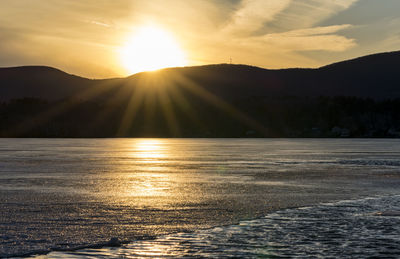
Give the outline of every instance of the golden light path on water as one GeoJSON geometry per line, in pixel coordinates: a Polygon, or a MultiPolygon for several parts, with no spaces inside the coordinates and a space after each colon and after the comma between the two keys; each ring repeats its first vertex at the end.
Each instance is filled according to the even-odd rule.
{"type": "Polygon", "coordinates": [[[134,160],[138,160],[145,165],[145,171],[149,171],[146,173],[142,173],[130,175],[127,176],[130,185],[127,191],[134,196],[166,196],[170,183],[170,177],[164,173],[156,173],[163,168],[158,165],[165,163],[165,161],[168,157],[169,146],[159,139],[140,139],[132,144],[132,151],[128,153],[128,157],[132,157],[134,160]]]}
{"type": "MultiPolygon", "coordinates": [[[[128,206],[149,207],[169,210],[187,207],[194,208],[205,201],[210,202],[216,195],[222,191],[221,186],[228,184],[238,185],[242,184],[263,185],[287,185],[280,181],[264,181],[253,182],[254,176],[231,173],[230,169],[236,171],[244,161],[243,158],[250,154],[243,154],[236,158],[215,163],[218,159],[220,146],[215,144],[214,141],[204,140],[210,153],[205,152],[192,147],[192,140],[166,139],[158,139],[144,138],[142,139],[121,139],[111,142],[112,144],[104,155],[108,161],[113,161],[105,168],[106,174],[100,176],[101,181],[95,186],[98,197],[103,202],[128,206]]],[[[234,148],[228,144],[227,149],[234,148]]],[[[240,196],[240,192],[233,194],[240,196]]],[[[257,163],[253,165],[257,168],[257,163]]]]}
{"type": "Polygon", "coordinates": [[[162,159],[168,157],[169,146],[167,145],[163,145],[164,143],[165,142],[159,139],[139,139],[138,141],[134,143],[132,147],[133,151],[130,155],[135,158],[138,158],[143,159],[143,162],[150,163],[159,162],[159,159],[162,159]]]}
{"type": "MultiPolygon", "coordinates": [[[[193,177],[193,170],[177,170],[182,151],[179,149],[180,145],[176,145],[174,140],[162,139],[120,139],[116,141],[112,141],[108,151],[103,154],[104,158],[108,161],[112,161],[112,164],[106,164],[105,174],[100,175],[100,179],[95,186],[97,195],[95,196],[103,202],[127,206],[136,206],[140,208],[149,207],[164,209],[176,208],[177,204],[183,199],[190,197],[190,202],[195,202],[203,198],[189,189],[187,189],[188,183],[197,177],[193,177]]],[[[196,155],[187,151],[186,157],[193,157],[196,155]]],[[[98,174],[93,177],[99,177],[98,174]]],[[[198,181],[205,181],[206,179],[200,180],[198,181]]]]}
{"type": "Polygon", "coordinates": [[[130,205],[140,203],[143,207],[155,202],[155,199],[159,201],[160,197],[166,196],[171,186],[171,174],[166,174],[164,166],[168,157],[169,145],[163,145],[163,140],[151,139],[136,139],[132,140],[118,141],[118,144],[112,148],[113,150],[112,154],[108,153],[104,155],[112,156],[113,163],[112,170],[108,170],[97,185],[98,193],[103,200],[113,204],[123,204],[130,205]]]}

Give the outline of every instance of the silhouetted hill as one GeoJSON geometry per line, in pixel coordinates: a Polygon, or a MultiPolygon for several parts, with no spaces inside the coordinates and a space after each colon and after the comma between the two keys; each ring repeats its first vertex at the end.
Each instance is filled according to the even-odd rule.
{"type": "Polygon", "coordinates": [[[333,64],[316,69],[292,69],[270,70],[251,66],[222,64],[191,67],[165,69],[159,72],[139,73],[124,79],[92,80],[68,74],[56,69],[48,67],[30,67],[0,68],[0,100],[7,100],[15,98],[34,97],[54,100],[76,96],[90,88],[94,87],[103,92],[105,87],[111,91],[121,87],[126,88],[128,92],[133,88],[139,87],[152,88],[155,83],[159,86],[164,85],[171,87],[184,87],[188,84],[194,84],[210,92],[223,99],[232,99],[256,96],[352,96],[377,99],[396,98],[400,97],[400,74],[398,70],[400,63],[400,52],[392,52],[367,56],[333,64]],[[162,76],[162,80],[156,79],[162,76]]]}
{"type": "Polygon", "coordinates": [[[0,68],[0,107],[0,137],[112,137],[116,136],[129,137],[330,137],[340,136],[371,137],[400,136],[400,77],[396,69],[400,64],[400,51],[373,55],[337,63],[315,69],[292,69],[270,70],[251,66],[226,64],[164,69],[156,72],[142,72],[126,78],[98,80],[92,80],[68,74],[56,69],[47,67],[32,67],[0,68]]]}
{"type": "Polygon", "coordinates": [[[68,98],[73,96],[77,97],[84,92],[94,87],[102,89],[106,86],[112,88],[118,83],[120,79],[93,80],[69,74],[55,68],[43,66],[24,66],[20,67],[0,68],[0,101],[29,97],[30,98],[39,98],[47,100],[56,100],[68,98]]]}
{"type": "Polygon", "coordinates": [[[81,91],[85,88],[90,86],[90,80],[67,74],[59,70],[49,67],[31,66],[27,67],[0,68],[0,98],[3,100],[7,100],[15,98],[30,97],[49,99],[56,99],[63,98],[77,91],[81,91]]]}
{"type": "Polygon", "coordinates": [[[377,99],[396,98],[400,98],[400,76],[398,68],[400,64],[400,51],[395,52],[391,52],[371,55],[342,62],[332,64],[318,69],[318,82],[325,82],[326,94],[334,93],[336,95],[367,97],[377,99]]]}

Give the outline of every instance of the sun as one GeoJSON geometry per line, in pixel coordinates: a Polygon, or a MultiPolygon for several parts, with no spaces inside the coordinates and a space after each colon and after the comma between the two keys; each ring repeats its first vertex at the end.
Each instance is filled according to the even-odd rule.
{"type": "Polygon", "coordinates": [[[120,51],[122,64],[129,73],[136,73],[146,71],[152,71],[169,67],[178,67],[185,66],[187,62],[183,51],[172,35],[165,30],[155,26],[141,26],[127,41],[120,51]]]}

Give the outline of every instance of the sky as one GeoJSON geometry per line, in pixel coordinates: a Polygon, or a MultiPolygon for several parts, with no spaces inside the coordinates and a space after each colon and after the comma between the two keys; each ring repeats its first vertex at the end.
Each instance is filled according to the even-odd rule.
{"type": "Polygon", "coordinates": [[[400,50],[400,0],[167,0],[0,0],[0,67],[28,65],[41,65],[52,66],[70,73],[92,78],[104,78],[128,76],[131,72],[121,60],[121,52],[140,28],[151,25],[167,32],[183,52],[186,60],[186,66],[221,63],[247,64],[271,69],[295,67],[317,67],[343,60],[374,53],[400,50]]]}

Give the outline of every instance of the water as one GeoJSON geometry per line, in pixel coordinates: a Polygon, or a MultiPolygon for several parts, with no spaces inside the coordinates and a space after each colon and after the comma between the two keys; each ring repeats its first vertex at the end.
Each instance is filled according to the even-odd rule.
{"type": "MultiPolygon", "coordinates": [[[[14,256],[74,249],[104,243],[114,237],[126,242],[124,250],[105,250],[108,255],[113,251],[131,256],[134,251],[154,251],[158,242],[169,248],[176,247],[178,257],[186,254],[181,251],[190,251],[187,255],[220,256],[225,252],[232,255],[253,256],[263,252],[254,252],[254,246],[242,241],[252,235],[255,247],[276,243],[287,248],[286,253],[302,256],[301,252],[293,248],[298,237],[284,240],[261,238],[268,232],[272,213],[288,213],[285,209],[309,206],[317,212],[321,202],[339,202],[346,199],[357,199],[379,195],[397,197],[400,187],[400,140],[373,140],[245,139],[0,139],[0,256],[14,256]],[[225,242],[224,236],[236,229],[243,234],[232,243],[225,242]],[[173,233],[178,233],[179,246],[168,242],[162,238],[176,238],[173,233]],[[238,244],[242,244],[243,251],[234,251],[238,244]],[[219,253],[209,252],[214,246],[219,253]],[[189,247],[182,246],[186,239],[189,247]],[[141,243],[134,240],[146,240],[141,243]]],[[[369,209],[371,205],[362,202],[360,211],[384,211],[396,205],[398,201],[384,202],[385,207],[369,209]]],[[[318,250],[318,236],[315,242],[306,243],[309,251],[318,250]]],[[[302,228],[293,223],[286,233],[296,233],[302,228]]],[[[286,218],[291,219],[301,216],[292,211],[286,218]]],[[[348,255],[359,251],[349,246],[348,255]]],[[[102,250],[92,250],[100,257],[102,250]]],[[[53,252],[49,256],[66,256],[53,252]]],[[[366,219],[383,218],[369,215],[366,219]]]]}
{"type": "Polygon", "coordinates": [[[277,211],[259,219],[244,221],[237,225],[224,226],[190,233],[180,233],[160,237],[154,240],[139,241],[117,248],[88,249],[72,252],[55,252],[48,254],[49,258],[74,258],[89,257],[114,258],[154,257],[159,258],[177,257],[220,258],[226,256],[241,258],[251,257],[300,258],[312,257],[319,258],[383,258],[400,258],[400,196],[389,196],[385,197],[371,198],[323,204],[317,206],[277,211]]]}

